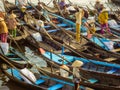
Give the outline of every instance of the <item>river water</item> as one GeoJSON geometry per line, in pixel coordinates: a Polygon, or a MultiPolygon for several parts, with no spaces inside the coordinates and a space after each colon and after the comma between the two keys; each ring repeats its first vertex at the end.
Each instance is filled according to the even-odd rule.
{"type": "MultiPolygon", "coordinates": [[[[5,76],[1,73],[1,70],[0,73],[0,90],[27,90],[23,88],[11,81],[5,76]],[[2,87],[3,86],[5,87],[2,87]]],[[[90,3],[94,4],[96,0],[70,0],[71,2],[75,4],[84,6],[87,5],[88,5],[89,7],[90,3]]],[[[52,0],[39,0],[41,1],[46,3],[46,4],[50,2],[52,0]]],[[[36,4],[37,4],[38,0],[29,0],[32,2],[36,4]]],[[[103,3],[107,2],[107,0],[99,0],[103,3]]],[[[14,3],[14,0],[7,0],[10,2],[14,3]]],[[[51,6],[52,6],[52,3],[48,4],[51,6]]],[[[65,0],[67,1],[69,0],[65,0]]]]}

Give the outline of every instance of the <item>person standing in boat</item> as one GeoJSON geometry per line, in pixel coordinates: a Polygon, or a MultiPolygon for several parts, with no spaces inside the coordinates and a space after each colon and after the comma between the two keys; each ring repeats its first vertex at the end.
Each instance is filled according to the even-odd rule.
{"type": "Polygon", "coordinates": [[[104,29],[106,29],[108,33],[112,34],[111,33],[108,25],[108,10],[107,12],[106,8],[103,8],[98,17],[98,20],[101,26],[101,34],[104,34],[104,29]]]}
{"type": "Polygon", "coordinates": [[[66,6],[65,0],[61,0],[61,2],[59,4],[61,10],[65,9],[64,8],[64,6],[66,6]]]}
{"type": "Polygon", "coordinates": [[[81,34],[80,30],[82,21],[81,21],[84,13],[82,9],[80,9],[78,10],[80,11],[75,13],[76,21],[76,41],[79,42],[80,42],[80,32],[81,34]]]}
{"type": "Polygon", "coordinates": [[[98,14],[99,12],[100,14],[101,8],[101,4],[99,0],[97,0],[94,6],[94,7],[98,14]]]}
{"type": "Polygon", "coordinates": [[[23,19],[24,19],[25,12],[27,8],[24,6],[23,5],[20,9],[21,14],[20,12],[20,18],[23,19]]]}
{"type": "Polygon", "coordinates": [[[7,26],[4,20],[4,18],[0,17],[0,36],[1,42],[6,43],[7,42],[8,30],[7,26]]]}
{"type": "Polygon", "coordinates": [[[73,71],[73,78],[74,86],[74,90],[80,90],[80,82],[81,82],[80,69],[79,68],[83,66],[84,63],[82,61],[76,60],[72,63],[73,71]]]}
{"type": "Polygon", "coordinates": [[[7,22],[8,28],[10,32],[10,34],[14,37],[16,37],[16,31],[18,23],[16,20],[16,16],[13,12],[12,10],[8,18],[7,22]]]}

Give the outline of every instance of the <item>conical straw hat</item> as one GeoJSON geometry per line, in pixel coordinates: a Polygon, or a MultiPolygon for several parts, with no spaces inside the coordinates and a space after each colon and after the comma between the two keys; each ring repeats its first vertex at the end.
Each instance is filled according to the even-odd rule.
{"type": "Polygon", "coordinates": [[[81,67],[84,63],[81,61],[77,60],[73,62],[72,67],[81,67]]]}
{"type": "Polygon", "coordinates": [[[63,66],[60,66],[60,68],[67,70],[69,70],[69,67],[65,65],[61,65],[63,66]]]}
{"type": "Polygon", "coordinates": [[[14,14],[12,14],[8,17],[11,18],[16,18],[16,15],[14,14]]]}

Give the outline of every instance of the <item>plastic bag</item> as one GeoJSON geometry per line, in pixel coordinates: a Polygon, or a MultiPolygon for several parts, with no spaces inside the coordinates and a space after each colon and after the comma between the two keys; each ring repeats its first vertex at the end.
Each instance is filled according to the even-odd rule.
{"type": "Polygon", "coordinates": [[[110,41],[109,42],[105,42],[103,43],[107,46],[109,50],[113,50],[114,48],[114,42],[110,41]]]}
{"type": "Polygon", "coordinates": [[[36,78],[32,72],[27,69],[27,68],[25,68],[20,70],[22,74],[19,75],[25,80],[25,82],[29,83],[29,84],[32,84],[32,82],[36,82],[37,79],[36,78]],[[31,81],[33,81],[31,82],[31,81]]]}
{"type": "Polygon", "coordinates": [[[67,72],[69,71],[69,67],[65,66],[67,65],[62,65],[60,69],[60,75],[64,77],[68,77],[69,76],[69,72],[67,72]],[[62,70],[62,68],[63,68],[63,69],[62,70]],[[65,69],[65,70],[64,71],[64,69],[65,69]],[[66,70],[67,70],[67,71],[66,71],[66,70]]]}
{"type": "Polygon", "coordinates": [[[42,41],[42,37],[41,37],[40,33],[33,33],[32,35],[36,40],[37,41],[42,41]]]}
{"type": "Polygon", "coordinates": [[[4,43],[0,42],[0,44],[1,48],[5,55],[6,54],[7,54],[9,50],[9,44],[8,43],[4,43]]]}

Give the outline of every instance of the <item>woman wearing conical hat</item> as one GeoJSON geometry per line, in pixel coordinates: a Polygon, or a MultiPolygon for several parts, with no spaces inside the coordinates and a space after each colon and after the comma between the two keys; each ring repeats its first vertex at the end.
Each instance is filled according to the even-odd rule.
{"type": "Polygon", "coordinates": [[[13,37],[16,37],[16,33],[17,25],[18,24],[16,20],[16,16],[12,11],[8,18],[7,22],[8,28],[13,37]]]}
{"type": "Polygon", "coordinates": [[[8,30],[7,26],[4,20],[4,18],[0,17],[0,36],[1,42],[6,43],[7,42],[8,30]]]}
{"type": "Polygon", "coordinates": [[[108,31],[106,32],[109,32],[111,34],[108,24],[108,10],[107,12],[106,8],[103,7],[103,8],[98,17],[98,20],[101,26],[101,34],[105,33],[104,32],[104,29],[108,31]]]}

